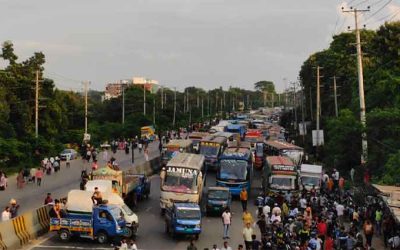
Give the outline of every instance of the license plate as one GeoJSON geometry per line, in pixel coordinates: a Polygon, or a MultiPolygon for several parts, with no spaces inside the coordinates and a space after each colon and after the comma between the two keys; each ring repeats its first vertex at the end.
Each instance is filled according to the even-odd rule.
{"type": "Polygon", "coordinates": [[[194,230],[190,228],[189,228],[185,230],[188,232],[192,232],[194,230]]]}

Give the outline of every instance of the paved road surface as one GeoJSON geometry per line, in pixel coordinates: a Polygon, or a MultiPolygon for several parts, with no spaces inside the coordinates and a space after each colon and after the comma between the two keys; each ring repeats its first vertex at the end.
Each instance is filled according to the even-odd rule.
{"type": "MultiPolygon", "coordinates": [[[[13,176],[9,178],[9,187],[4,191],[0,192],[0,205],[2,209],[8,204],[11,198],[15,198],[20,205],[19,214],[39,207],[43,205],[45,197],[48,192],[52,193],[53,200],[55,198],[66,197],[69,190],[75,189],[79,189],[80,175],[84,165],[82,159],[72,160],[70,169],[65,169],[65,162],[62,162],[60,171],[49,176],[45,175],[42,181],[42,185],[39,187],[35,184],[29,183],[22,189],[17,189],[16,181],[16,177],[13,176]]],[[[119,164],[122,170],[132,167],[131,158],[131,154],[127,155],[122,150],[118,150],[114,156],[119,164]]],[[[150,143],[149,153],[150,159],[159,156],[158,146],[158,142],[150,143]]],[[[135,165],[141,164],[145,161],[143,153],[139,154],[138,150],[135,150],[135,165]]],[[[99,167],[105,166],[105,163],[102,159],[102,153],[98,154],[99,167]]],[[[91,168],[86,162],[86,166],[89,170],[91,168]]],[[[110,158],[112,154],[110,150],[108,154],[110,158]]]]}

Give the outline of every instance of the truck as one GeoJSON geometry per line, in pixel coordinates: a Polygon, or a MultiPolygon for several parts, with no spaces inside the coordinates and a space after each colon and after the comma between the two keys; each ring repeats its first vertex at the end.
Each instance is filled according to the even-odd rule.
{"type": "Polygon", "coordinates": [[[322,181],[322,167],[321,165],[301,164],[300,169],[300,174],[301,188],[310,191],[313,187],[318,191],[320,190],[322,181]]]}
{"type": "Polygon", "coordinates": [[[92,210],[88,213],[83,213],[65,212],[61,218],[55,217],[50,218],[50,231],[57,231],[61,241],[69,241],[72,236],[78,236],[82,238],[88,238],[94,240],[96,239],[101,244],[107,243],[110,238],[125,236],[126,234],[125,225],[125,221],[121,215],[121,210],[115,205],[100,204],[92,207],[92,210]]]}
{"type": "Polygon", "coordinates": [[[129,170],[125,171],[114,170],[108,167],[104,167],[96,170],[92,172],[91,176],[91,180],[110,180],[113,192],[118,193],[124,200],[128,205],[136,205],[137,200],[139,199],[138,194],[143,196],[147,198],[150,192],[150,183],[145,175],[135,173],[129,170]]]}
{"type": "Polygon", "coordinates": [[[185,152],[186,153],[194,153],[193,145],[193,141],[190,139],[173,139],[168,142],[164,147],[162,151],[162,165],[165,166],[172,157],[179,153],[185,152]]]}
{"type": "MultiPolygon", "coordinates": [[[[117,194],[113,193],[103,187],[99,185],[95,187],[97,187],[103,196],[103,200],[109,204],[116,205],[120,209],[122,213],[126,223],[125,227],[125,237],[131,237],[137,234],[138,229],[139,225],[138,216],[126,205],[121,197],[117,194]]],[[[93,194],[92,188],[87,191],[81,190],[73,190],[69,191],[67,198],[67,202],[65,206],[67,212],[71,213],[75,213],[90,214],[92,211],[93,203],[91,198],[93,194]]],[[[95,182],[97,181],[89,181],[87,185],[91,185],[91,182],[95,182]]]]}
{"type": "Polygon", "coordinates": [[[201,213],[200,206],[195,203],[175,203],[166,210],[165,217],[165,231],[173,237],[174,237],[178,234],[189,235],[194,235],[197,240],[201,232],[201,213]]]}
{"type": "Polygon", "coordinates": [[[298,191],[298,174],[296,165],[288,157],[280,156],[267,156],[266,159],[267,167],[264,168],[263,175],[263,181],[264,191],[268,194],[294,192],[298,191]]]}

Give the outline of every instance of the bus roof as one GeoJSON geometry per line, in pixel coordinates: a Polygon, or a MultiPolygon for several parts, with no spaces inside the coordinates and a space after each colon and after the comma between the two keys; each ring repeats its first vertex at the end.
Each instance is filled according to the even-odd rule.
{"type": "Polygon", "coordinates": [[[278,149],[278,150],[289,149],[303,150],[304,149],[300,147],[290,143],[282,141],[274,140],[269,140],[267,141],[266,142],[267,146],[269,146],[278,149]]]}
{"type": "Polygon", "coordinates": [[[202,169],[204,161],[204,156],[202,155],[186,153],[180,153],[175,156],[167,163],[167,167],[179,167],[200,170],[202,169]]]}
{"type": "Polygon", "coordinates": [[[193,132],[189,134],[188,137],[190,139],[201,139],[209,135],[209,133],[207,132],[193,132]]]}
{"type": "Polygon", "coordinates": [[[192,143],[193,145],[193,141],[189,139],[172,139],[174,140],[170,140],[166,146],[167,147],[177,147],[184,148],[189,147],[192,143]]]}
{"type": "Polygon", "coordinates": [[[251,151],[250,148],[242,147],[229,147],[231,148],[227,148],[221,156],[220,159],[230,159],[234,158],[245,159],[247,160],[251,155],[251,151]]]}
{"type": "Polygon", "coordinates": [[[225,143],[227,140],[227,138],[222,136],[219,136],[215,134],[214,134],[207,136],[200,141],[203,142],[211,142],[221,144],[225,143]]]}
{"type": "Polygon", "coordinates": [[[269,166],[279,165],[288,166],[295,166],[295,165],[288,157],[280,156],[270,156],[266,157],[267,162],[269,166]]]}
{"type": "Polygon", "coordinates": [[[230,141],[232,142],[228,142],[228,148],[244,148],[251,149],[251,143],[246,141],[230,141]]]}

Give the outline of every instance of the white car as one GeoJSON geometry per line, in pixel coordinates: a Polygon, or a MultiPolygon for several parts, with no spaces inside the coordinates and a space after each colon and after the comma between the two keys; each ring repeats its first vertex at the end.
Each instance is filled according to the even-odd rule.
{"type": "Polygon", "coordinates": [[[60,154],[60,159],[63,160],[71,160],[76,159],[78,155],[77,153],[78,152],[73,149],[64,149],[60,154]]]}

